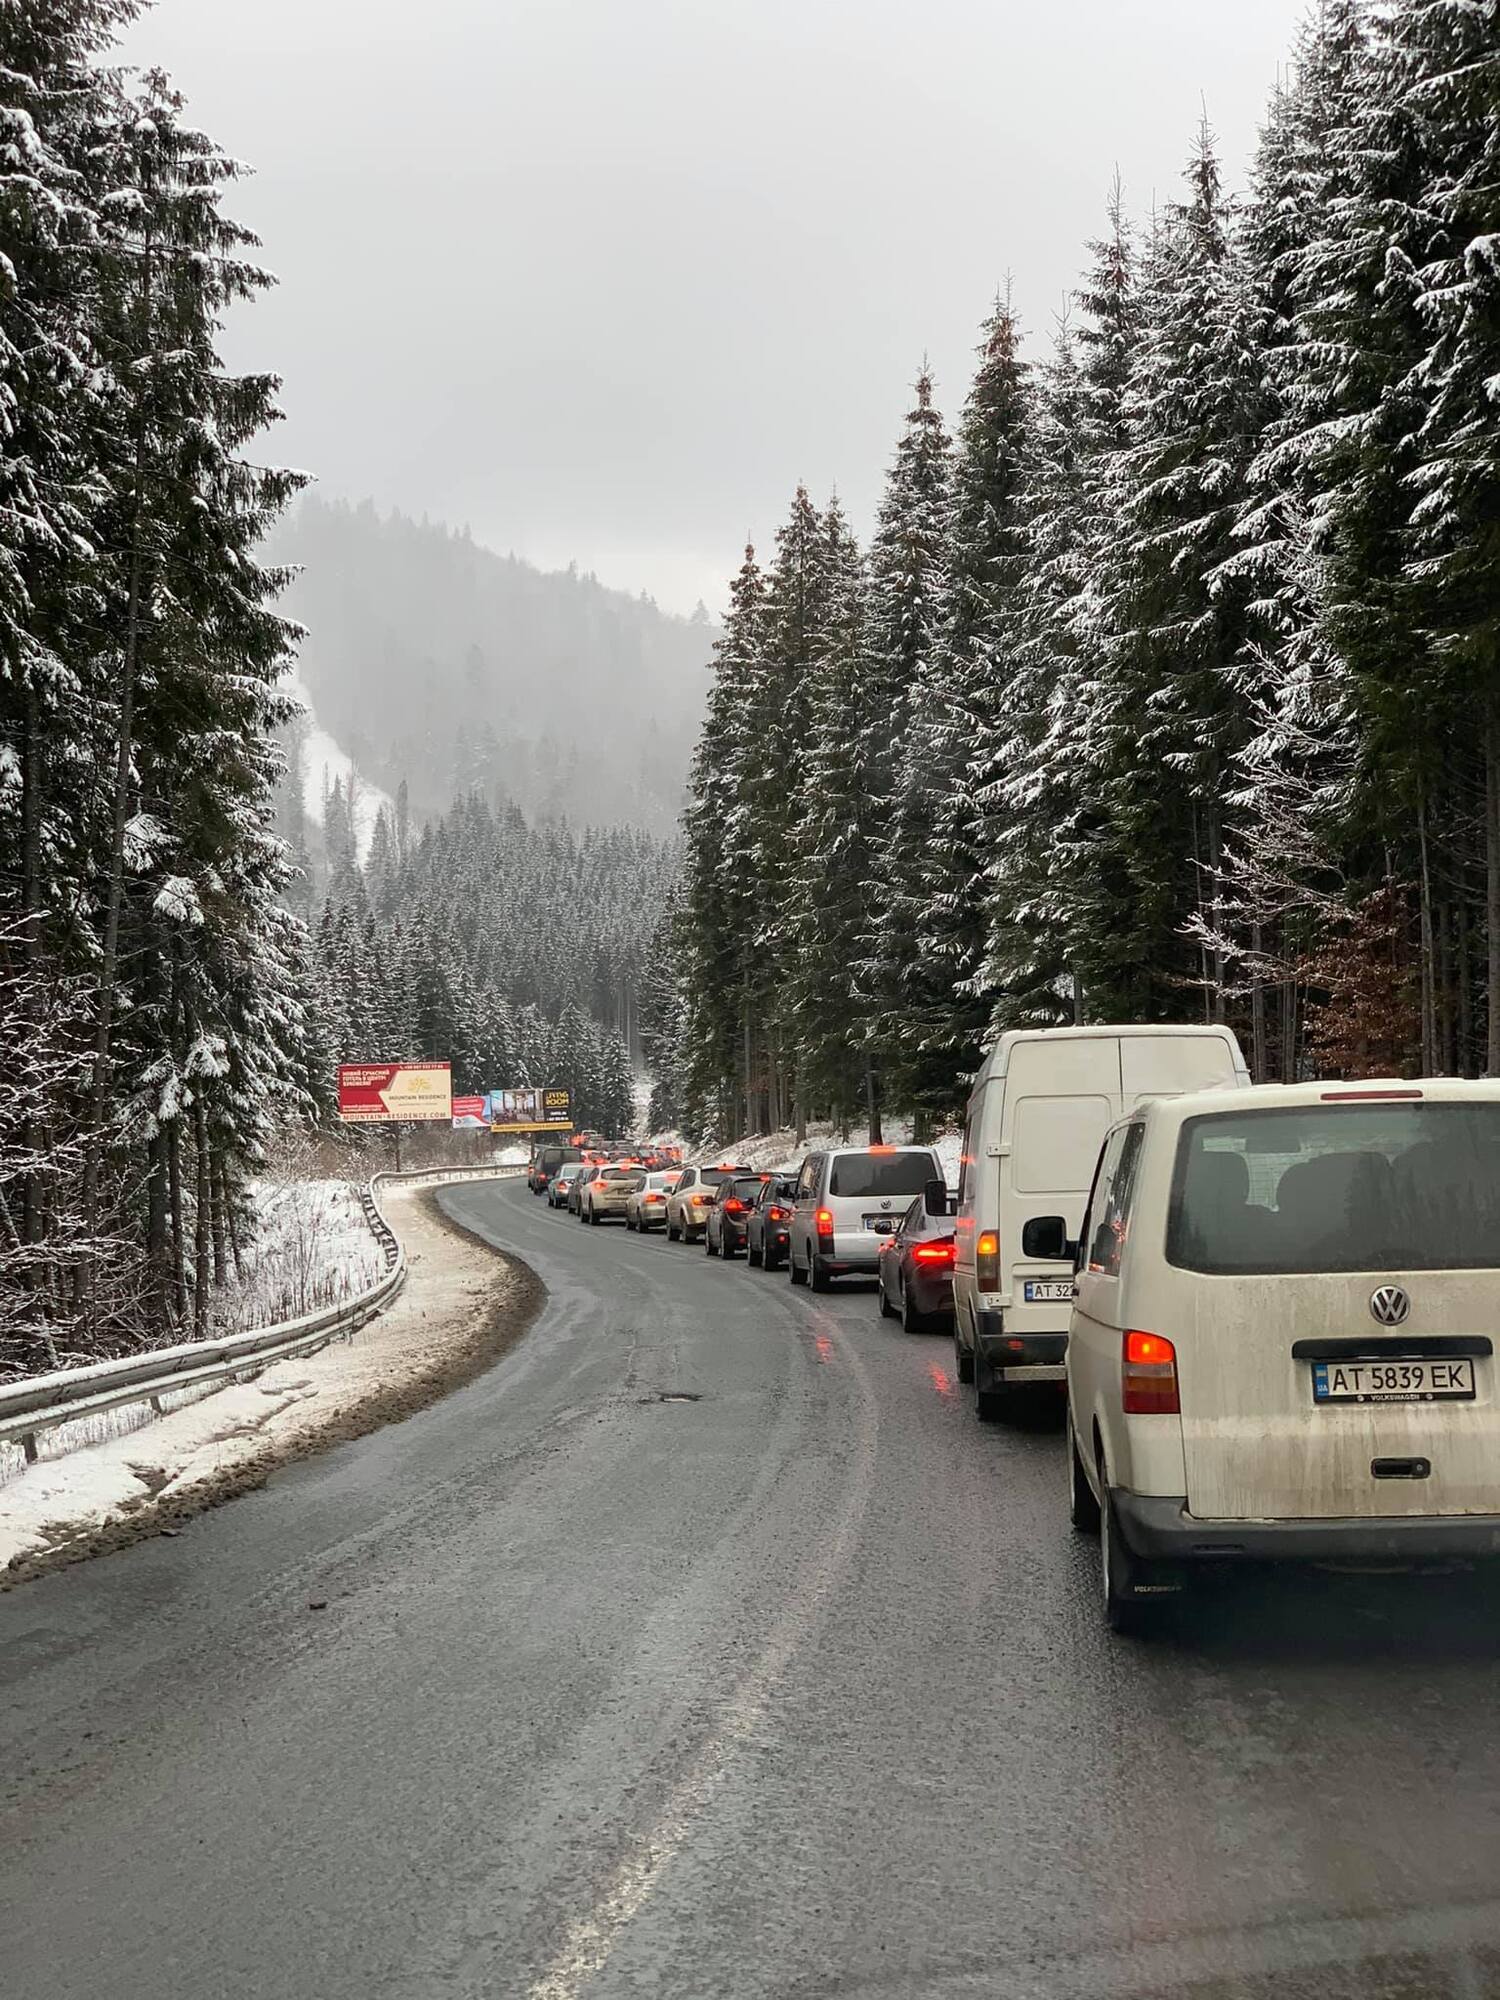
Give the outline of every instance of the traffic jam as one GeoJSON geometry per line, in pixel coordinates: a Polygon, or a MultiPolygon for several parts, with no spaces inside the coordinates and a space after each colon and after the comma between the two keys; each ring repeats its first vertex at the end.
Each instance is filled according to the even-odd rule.
{"type": "Polygon", "coordinates": [[[780,1169],[546,1144],[532,1156],[530,1188],[589,1228],[612,1220],[818,1291],[863,1279],[879,1313],[913,1334],[946,1333],[978,1418],[995,1424],[1046,1397],[1063,1402],[1066,1479],[1059,1484],[1074,1529],[1099,1539],[1102,1610],[1112,1631],[1145,1634],[1200,1579],[1249,1563],[1290,1563],[1375,1572],[1467,1568],[1500,1554],[1500,1438],[1493,1341],[1500,1318],[1500,1081],[1445,1078],[1253,1085],[1235,1036],[1224,1026],[1117,1026],[1008,1032],[974,1078],[954,1186],[933,1146],[826,1144],[780,1169]]]}

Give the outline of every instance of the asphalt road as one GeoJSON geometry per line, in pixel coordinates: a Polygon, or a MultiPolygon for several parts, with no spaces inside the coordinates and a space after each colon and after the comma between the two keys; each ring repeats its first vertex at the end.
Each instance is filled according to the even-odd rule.
{"type": "Polygon", "coordinates": [[[0,1597],[0,1992],[29,2000],[426,2000],[426,1996],[1009,1996],[1413,2000],[1500,1993],[1500,1619],[1489,1579],[1258,1579],[1206,1595],[1149,1644],[1109,1638],[1098,1609],[1096,1551],[1066,1525],[1060,1435],[1042,1412],[1024,1427],[982,1429],[952,1375],[951,1345],[880,1322],[868,1289],[812,1298],[777,1279],[550,1213],[513,1184],[448,1190],[448,1210],[529,1259],[552,1292],[545,1314],[519,1348],[484,1379],[401,1425],[298,1467],[186,1530],[0,1597]]]}

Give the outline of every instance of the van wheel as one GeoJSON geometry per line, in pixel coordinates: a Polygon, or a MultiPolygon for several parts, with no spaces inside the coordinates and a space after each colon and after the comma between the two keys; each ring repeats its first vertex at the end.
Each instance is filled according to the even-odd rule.
{"type": "Polygon", "coordinates": [[[1110,1630],[1123,1636],[1145,1636],[1154,1629],[1160,1601],[1153,1587],[1160,1565],[1140,1558],[1129,1548],[1119,1524],[1117,1512],[1104,1486],[1105,1499],[1102,1510],[1101,1566],[1105,1619],[1110,1630]]]}
{"type": "Polygon", "coordinates": [[[960,1384],[971,1384],[974,1376],[974,1360],[972,1352],[963,1345],[955,1326],[954,1341],[955,1363],[955,1373],[960,1384]]]}
{"type": "Polygon", "coordinates": [[[788,1258],[789,1277],[791,1285],[798,1286],[805,1285],[807,1281],[807,1271],[798,1265],[794,1250],[790,1250],[788,1258]]]}
{"type": "Polygon", "coordinates": [[[1070,1422],[1068,1432],[1069,1479],[1069,1515],[1072,1526],[1081,1533],[1093,1535],[1098,1534],[1101,1524],[1101,1512],[1099,1503],[1088,1483],[1078,1449],[1077,1442],[1070,1422]]]}
{"type": "Polygon", "coordinates": [[[810,1283],[813,1291],[823,1293],[830,1290],[832,1279],[818,1255],[814,1251],[810,1268],[810,1283]]]}

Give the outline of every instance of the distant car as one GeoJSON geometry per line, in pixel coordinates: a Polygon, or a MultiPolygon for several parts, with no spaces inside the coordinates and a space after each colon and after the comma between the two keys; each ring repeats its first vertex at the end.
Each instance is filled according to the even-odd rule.
{"type": "Polygon", "coordinates": [[[749,1211],[772,1176],[757,1172],[737,1176],[720,1184],[715,1201],[707,1211],[704,1234],[705,1247],[707,1255],[730,1259],[736,1257],[745,1246],[749,1211]]]}
{"type": "Polygon", "coordinates": [[[643,1177],[617,1165],[597,1168],[580,1182],[579,1220],[594,1227],[607,1220],[623,1220],[629,1195],[634,1187],[643,1177]]]}
{"type": "Polygon", "coordinates": [[[581,1157],[580,1149],[574,1145],[550,1144],[538,1148],[533,1155],[528,1169],[527,1184],[533,1194],[545,1194],[556,1175],[564,1164],[579,1161],[581,1157]]]}
{"type": "Polygon", "coordinates": [[[690,1166],[684,1168],[668,1202],[667,1213],[667,1234],[670,1241],[694,1242],[701,1239],[715,1192],[721,1182],[751,1169],[730,1164],[690,1166]]]}
{"type": "Polygon", "coordinates": [[[626,1229],[643,1233],[665,1226],[667,1202],[678,1177],[674,1172],[654,1171],[636,1177],[637,1185],[633,1187],[626,1205],[626,1229]]]}
{"type": "Polygon", "coordinates": [[[789,1233],[796,1182],[796,1174],[773,1174],[764,1181],[758,1197],[752,1205],[747,1219],[746,1242],[748,1264],[770,1271],[778,1270],[785,1261],[790,1241],[789,1233]]]}
{"type": "Polygon", "coordinates": [[[550,1180],[546,1192],[548,1205],[553,1208],[569,1207],[569,1198],[573,1185],[586,1171],[584,1163],[579,1160],[566,1163],[560,1167],[550,1180]]]}
{"type": "Polygon", "coordinates": [[[912,1201],[932,1180],[943,1181],[943,1171],[936,1152],[926,1147],[879,1145],[861,1148],[841,1148],[810,1153],[800,1167],[788,1255],[789,1276],[793,1284],[810,1284],[815,1291],[827,1290],[833,1278],[847,1274],[875,1275],[879,1266],[882,1239],[895,1233],[912,1201]]]}
{"type": "Polygon", "coordinates": [[[942,1214],[930,1213],[922,1196],[912,1201],[896,1233],[882,1244],[878,1268],[879,1302],[882,1316],[898,1316],[907,1331],[952,1330],[956,1199],[950,1196],[944,1201],[942,1214]]]}

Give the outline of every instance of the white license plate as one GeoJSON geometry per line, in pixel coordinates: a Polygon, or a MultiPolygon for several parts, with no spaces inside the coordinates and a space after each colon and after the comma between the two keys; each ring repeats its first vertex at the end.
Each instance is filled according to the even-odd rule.
{"type": "Polygon", "coordinates": [[[1025,1303],[1066,1303],[1072,1300],[1075,1288],[1072,1280],[1028,1280],[1023,1283],[1023,1299],[1025,1303]]]}
{"type": "Polygon", "coordinates": [[[900,1218],[887,1215],[866,1215],[863,1219],[865,1229],[880,1234],[892,1234],[898,1226],[900,1218]]]}
{"type": "Polygon", "coordinates": [[[1476,1393],[1473,1360],[1357,1360],[1313,1363],[1313,1394],[1315,1402],[1394,1402],[1474,1399],[1476,1393]]]}

